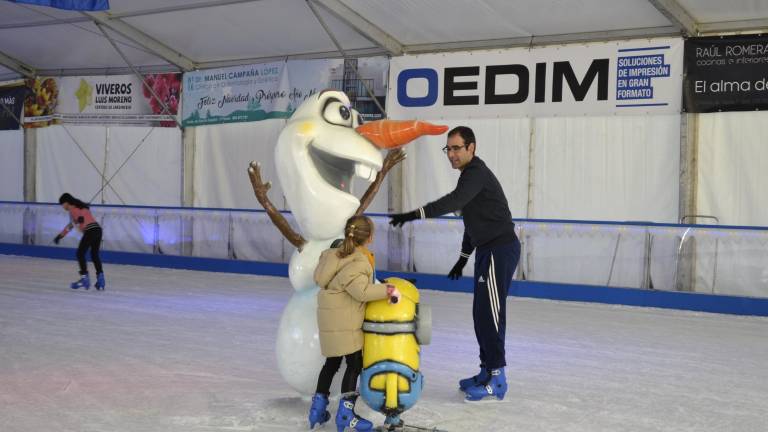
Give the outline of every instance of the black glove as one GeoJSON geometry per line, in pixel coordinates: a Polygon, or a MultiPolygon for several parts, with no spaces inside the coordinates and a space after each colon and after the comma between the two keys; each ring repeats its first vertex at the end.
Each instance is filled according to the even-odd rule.
{"type": "Polygon", "coordinates": [[[468,260],[468,258],[462,256],[458,260],[449,273],[448,276],[449,279],[455,280],[459,279],[462,275],[462,271],[468,260]]]}
{"type": "Polygon", "coordinates": [[[393,214],[389,215],[390,219],[390,224],[394,227],[402,226],[404,223],[412,221],[420,218],[420,210],[415,210],[410,212],[397,214],[393,214]]]}
{"type": "Polygon", "coordinates": [[[54,238],[53,242],[58,245],[60,241],[62,238],[62,236],[60,234],[58,235],[54,238]]]}

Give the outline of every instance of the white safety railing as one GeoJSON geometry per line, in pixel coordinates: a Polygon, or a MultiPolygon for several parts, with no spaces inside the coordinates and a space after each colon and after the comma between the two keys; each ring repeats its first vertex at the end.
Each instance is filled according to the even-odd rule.
{"type": "MultiPolygon", "coordinates": [[[[516,227],[522,246],[522,257],[515,276],[517,280],[695,292],[768,298],[768,229],[760,228],[693,225],[517,220],[516,227]]],[[[294,249],[275,228],[264,211],[246,210],[104,206],[92,206],[92,212],[104,229],[102,250],[287,263],[294,249]]],[[[462,220],[455,218],[440,218],[414,222],[401,229],[392,229],[385,215],[371,215],[376,225],[376,239],[373,246],[379,270],[446,274],[458,258],[463,230],[462,220]]],[[[68,215],[56,204],[0,202],[0,243],[54,246],[51,239],[68,223],[68,215]]],[[[76,247],[80,236],[74,232],[60,242],[59,247],[76,247]]],[[[472,258],[465,269],[465,275],[471,274],[472,258]]],[[[291,213],[285,213],[286,218],[293,224],[291,213]]]]}

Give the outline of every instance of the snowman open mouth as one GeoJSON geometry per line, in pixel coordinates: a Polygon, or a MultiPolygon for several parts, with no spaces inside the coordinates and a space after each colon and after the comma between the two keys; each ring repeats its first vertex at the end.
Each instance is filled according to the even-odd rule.
{"type": "Polygon", "coordinates": [[[335,155],[320,149],[311,143],[308,147],[308,152],[311,159],[319,174],[327,183],[335,188],[347,193],[351,193],[351,184],[353,175],[359,177],[371,183],[375,179],[377,172],[377,168],[372,166],[361,160],[357,160],[350,156],[345,156],[335,155]]]}

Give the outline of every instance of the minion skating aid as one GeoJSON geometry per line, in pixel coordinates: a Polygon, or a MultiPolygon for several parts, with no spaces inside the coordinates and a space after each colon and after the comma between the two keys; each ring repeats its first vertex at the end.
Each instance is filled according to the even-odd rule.
{"type": "Polygon", "coordinates": [[[420,345],[429,344],[431,337],[431,311],[428,306],[419,304],[419,292],[413,284],[406,280],[398,278],[390,278],[383,281],[394,286],[401,292],[401,299],[395,304],[382,300],[367,303],[364,324],[363,370],[360,379],[360,395],[370,407],[386,416],[384,430],[403,430],[403,423],[399,415],[412,407],[420,397],[423,385],[423,376],[419,369],[420,353],[420,345]]]}

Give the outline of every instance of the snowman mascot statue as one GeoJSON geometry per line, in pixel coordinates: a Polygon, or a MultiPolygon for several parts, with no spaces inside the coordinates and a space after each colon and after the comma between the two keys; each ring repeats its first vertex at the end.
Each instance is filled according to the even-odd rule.
{"type": "Polygon", "coordinates": [[[251,162],[248,171],[255,195],[277,228],[296,248],[289,261],[289,277],[294,293],[284,310],[279,324],[276,347],[279,371],[286,382],[300,394],[308,396],[314,393],[317,377],[324,362],[320,349],[316,313],[318,288],[312,278],[321,252],[329,247],[334,240],[341,237],[346,220],[356,214],[362,214],[374,197],[388,171],[406,157],[401,147],[422,135],[442,135],[448,128],[419,121],[379,120],[363,124],[360,114],[351,107],[349,99],[342,91],[325,90],[311,96],[298,107],[279,135],[275,153],[276,170],[288,204],[300,232],[297,234],[266,196],[271,184],[263,182],[258,163],[251,162]],[[354,175],[372,183],[361,199],[351,193],[350,184],[354,175]],[[386,157],[382,157],[381,150],[389,150],[386,157]]]}

